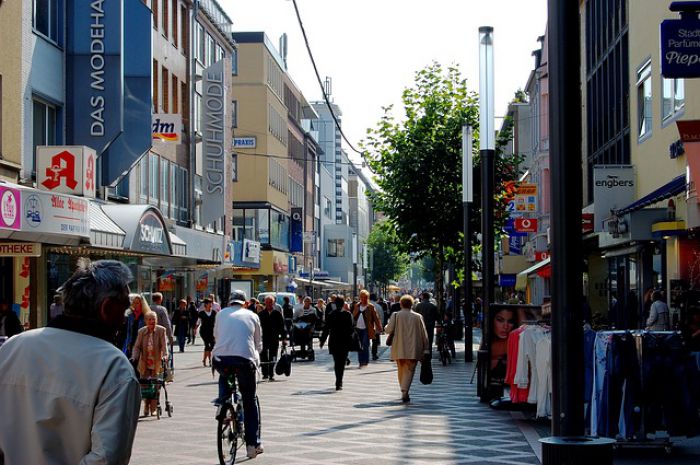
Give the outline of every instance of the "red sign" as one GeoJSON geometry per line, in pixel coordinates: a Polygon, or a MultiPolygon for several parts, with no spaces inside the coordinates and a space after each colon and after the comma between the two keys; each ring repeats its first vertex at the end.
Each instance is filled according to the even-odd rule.
{"type": "Polygon", "coordinates": [[[78,183],[76,179],[75,166],[76,163],[74,155],[68,151],[63,151],[51,157],[50,165],[45,169],[46,179],[41,183],[47,190],[52,190],[64,183],[68,189],[75,189],[78,183]]]}
{"type": "Polygon", "coordinates": [[[687,120],[683,121],[676,121],[681,140],[684,142],[700,142],[700,120],[687,120]]]}
{"type": "Polygon", "coordinates": [[[537,232],[538,221],[537,219],[521,218],[515,218],[514,223],[514,228],[516,232],[537,232]]]}
{"type": "Polygon", "coordinates": [[[56,193],[62,193],[95,198],[96,154],[94,150],[84,146],[40,146],[36,148],[37,180],[39,189],[56,193]]]}
{"type": "Polygon", "coordinates": [[[548,251],[541,251],[537,252],[536,250],[535,255],[535,261],[538,262],[539,262],[546,259],[550,257],[550,255],[548,251]]]}
{"type": "Polygon", "coordinates": [[[582,234],[585,234],[590,233],[594,231],[594,214],[592,213],[583,213],[582,216],[582,234]]]}

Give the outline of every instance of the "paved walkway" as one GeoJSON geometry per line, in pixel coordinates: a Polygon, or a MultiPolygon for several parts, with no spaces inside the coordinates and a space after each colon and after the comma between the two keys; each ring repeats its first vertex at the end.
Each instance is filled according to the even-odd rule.
{"type": "MultiPolygon", "coordinates": [[[[421,385],[417,376],[411,391],[411,404],[401,404],[395,366],[388,358],[388,348],[380,347],[381,359],[360,370],[356,367],[356,357],[346,373],[343,391],[335,392],[332,363],[326,349],[316,349],[316,362],[294,362],[291,377],[257,384],[262,407],[264,453],[254,460],[256,464],[312,465],[317,464],[439,464],[510,465],[539,464],[538,459],[510,413],[494,411],[479,403],[475,395],[475,386],[468,383],[474,366],[463,363],[463,352],[458,354],[459,360],[448,366],[434,365],[435,380],[431,386],[421,385]]],[[[209,402],[216,394],[216,384],[209,369],[201,366],[201,346],[188,346],[184,354],[176,353],[176,382],[169,386],[168,393],[174,405],[174,417],[157,420],[153,417],[142,419],[139,424],[131,463],[144,465],[165,464],[174,465],[217,464],[214,409],[209,402]]],[[[248,461],[243,454],[239,461],[248,461]]]]}

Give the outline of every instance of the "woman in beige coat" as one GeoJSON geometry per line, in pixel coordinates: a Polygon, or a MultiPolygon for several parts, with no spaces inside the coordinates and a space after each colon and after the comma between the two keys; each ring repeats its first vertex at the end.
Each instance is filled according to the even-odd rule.
{"type": "Polygon", "coordinates": [[[409,392],[418,361],[423,359],[425,354],[429,352],[429,345],[427,331],[421,315],[412,310],[413,298],[407,294],[400,298],[401,310],[392,314],[384,331],[393,337],[391,348],[391,359],[397,362],[398,378],[402,395],[402,401],[405,403],[410,401],[409,392]]]}
{"type": "MultiPolygon", "coordinates": [[[[166,334],[164,326],[157,325],[157,317],[155,312],[150,311],[144,314],[145,326],[138,331],[137,338],[132,350],[132,359],[139,362],[137,367],[140,378],[145,379],[157,378],[163,371],[163,365],[162,361],[166,359],[167,355],[166,334]]],[[[152,414],[156,411],[157,399],[144,399],[144,416],[152,414]]]]}

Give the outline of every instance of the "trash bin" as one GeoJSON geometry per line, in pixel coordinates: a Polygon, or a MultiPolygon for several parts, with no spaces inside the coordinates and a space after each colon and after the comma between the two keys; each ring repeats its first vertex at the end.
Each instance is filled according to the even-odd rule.
{"type": "Polygon", "coordinates": [[[542,465],[613,465],[613,447],[615,440],[607,438],[581,437],[549,437],[538,440],[542,445],[542,465]]]}

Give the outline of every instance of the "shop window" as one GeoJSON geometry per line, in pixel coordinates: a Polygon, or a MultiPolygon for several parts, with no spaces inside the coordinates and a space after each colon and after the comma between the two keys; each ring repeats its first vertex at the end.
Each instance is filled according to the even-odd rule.
{"type": "Polygon", "coordinates": [[[35,176],[36,156],[36,146],[55,145],[58,143],[57,136],[58,132],[57,123],[57,115],[58,111],[56,107],[42,100],[35,98],[33,101],[33,145],[31,157],[32,162],[31,167],[32,176],[35,176]]]}
{"type": "Polygon", "coordinates": [[[269,242],[272,247],[278,249],[288,250],[289,246],[289,234],[290,224],[288,216],[286,214],[272,210],[270,213],[270,237],[269,242]]]}
{"type": "Polygon", "coordinates": [[[649,60],[638,72],[637,80],[638,128],[638,139],[644,138],[650,134],[652,129],[652,93],[651,70],[651,63],[649,60]]]}
{"type": "Polygon", "coordinates": [[[33,30],[53,42],[58,44],[61,37],[59,33],[59,13],[62,9],[62,4],[60,0],[33,0],[33,30]]]}
{"type": "Polygon", "coordinates": [[[684,79],[668,79],[662,78],[662,119],[665,121],[677,115],[684,107],[685,100],[684,93],[684,79]]]}

